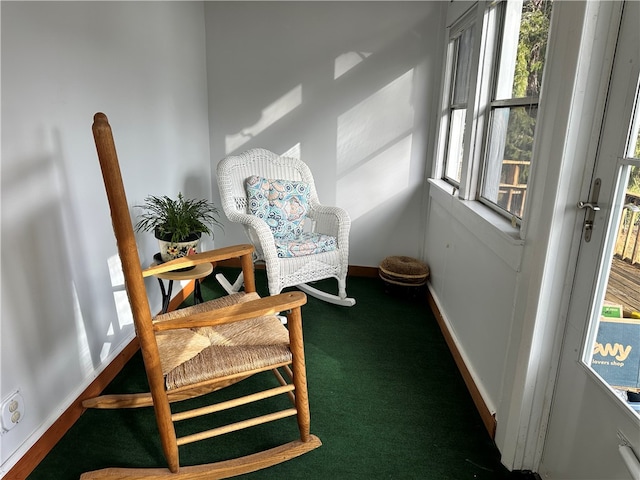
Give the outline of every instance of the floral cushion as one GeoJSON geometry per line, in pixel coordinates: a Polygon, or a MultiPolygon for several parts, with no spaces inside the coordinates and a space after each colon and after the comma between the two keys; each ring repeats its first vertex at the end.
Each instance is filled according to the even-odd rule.
{"type": "Polygon", "coordinates": [[[303,231],[303,226],[308,210],[309,187],[307,183],[287,180],[271,180],[256,176],[252,176],[246,179],[246,185],[249,213],[262,219],[270,226],[275,238],[290,239],[300,236],[303,231]]]}
{"type": "Polygon", "coordinates": [[[316,254],[335,250],[337,246],[335,237],[318,233],[306,232],[294,238],[289,239],[276,238],[275,241],[278,258],[286,258],[303,256],[312,254],[316,254]]]}
{"type": "Polygon", "coordinates": [[[269,184],[268,180],[257,176],[253,176],[246,179],[245,185],[246,185],[248,208],[248,213],[256,216],[266,221],[268,216],[270,207],[268,202],[269,184]]]}

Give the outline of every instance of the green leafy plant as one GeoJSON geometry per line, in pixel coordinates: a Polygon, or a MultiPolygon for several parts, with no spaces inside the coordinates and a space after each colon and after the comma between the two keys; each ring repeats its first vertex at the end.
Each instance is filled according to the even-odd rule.
{"type": "Polygon", "coordinates": [[[139,217],[135,227],[136,231],[153,231],[156,237],[174,243],[183,241],[192,235],[201,233],[212,234],[215,226],[224,229],[219,220],[219,212],[214,204],[205,200],[185,199],[180,192],[177,199],[172,199],[166,196],[159,197],[151,195],[144,199],[145,204],[137,206],[146,209],[139,217]]]}

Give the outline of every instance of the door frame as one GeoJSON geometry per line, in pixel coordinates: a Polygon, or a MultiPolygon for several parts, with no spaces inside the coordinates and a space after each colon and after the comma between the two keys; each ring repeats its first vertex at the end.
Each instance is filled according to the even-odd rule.
{"type": "MultiPolygon", "coordinates": [[[[573,473],[581,477],[595,474],[599,478],[606,473],[616,478],[627,478],[623,463],[631,470],[629,462],[618,458],[617,445],[628,444],[634,448],[638,447],[636,434],[640,419],[584,361],[585,348],[592,350],[594,338],[590,322],[599,315],[607,282],[613,237],[617,235],[619,217],[627,182],[621,183],[621,166],[629,162],[620,160],[628,155],[622,149],[628,139],[628,122],[633,120],[638,84],[638,73],[637,21],[640,9],[637,2],[625,2],[616,40],[615,63],[610,70],[607,91],[606,106],[600,121],[599,135],[594,139],[592,150],[595,154],[589,157],[585,171],[585,188],[580,200],[591,199],[588,187],[597,177],[603,182],[599,202],[603,209],[596,213],[592,242],[583,241],[582,222],[587,215],[579,214],[576,255],[572,260],[574,266],[565,298],[568,304],[561,354],[551,402],[549,430],[545,432],[545,449],[542,467],[549,469],[548,474],[573,473]],[[568,463],[568,459],[593,458],[594,454],[602,454],[602,469],[595,472],[591,468],[599,468],[596,463],[568,463]],[[562,446],[571,443],[576,449],[567,448],[566,453],[562,446]],[[569,442],[572,434],[578,441],[569,442]]],[[[635,158],[631,163],[639,163],[635,158]]]]}
{"type": "Polygon", "coordinates": [[[543,84],[552,86],[548,93],[543,92],[544,111],[539,114],[540,133],[534,146],[537,158],[556,159],[533,171],[532,194],[540,202],[528,202],[521,234],[530,248],[525,248],[522,271],[529,272],[518,290],[514,305],[514,318],[523,318],[522,330],[510,347],[516,351],[509,357],[518,359],[514,368],[513,382],[506,400],[505,417],[499,418],[496,441],[501,449],[503,464],[513,470],[538,470],[542,457],[558,370],[572,286],[582,234],[583,213],[574,207],[578,201],[587,199],[596,158],[599,133],[603,122],[606,98],[622,11],[623,2],[557,2],[554,9],[547,67],[543,84]],[[552,85],[567,85],[566,91],[552,85]],[[575,29],[567,29],[567,25],[576,25],[575,29]]]}

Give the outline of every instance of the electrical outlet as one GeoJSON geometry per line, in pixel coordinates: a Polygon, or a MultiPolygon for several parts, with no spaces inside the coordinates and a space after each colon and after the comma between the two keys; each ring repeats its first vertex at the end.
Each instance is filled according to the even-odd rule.
{"type": "Polygon", "coordinates": [[[24,400],[19,391],[15,391],[6,399],[2,403],[0,407],[2,431],[5,432],[11,429],[23,419],[25,411],[24,400]]]}

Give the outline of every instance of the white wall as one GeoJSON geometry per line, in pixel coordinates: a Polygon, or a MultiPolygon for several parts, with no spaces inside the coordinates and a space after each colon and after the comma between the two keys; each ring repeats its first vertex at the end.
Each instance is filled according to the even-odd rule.
{"type": "MultiPolygon", "coordinates": [[[[424,226],[421,206],[425,168],[433,123],[432,111],[441,76],[441,12],[447,4],[440,2],[206,2],[206,18],[212,171],[223,157],[260,146],[281,154],[298,145],[301,157],[313,170],[321,203],[343,206],[352,218],[349,264],[375,267],[388,255],[420,256],[424,226]]],[[[239,225],[227,225],[225,235],[215,238],[218,246],[247,241],[239,225]]],[[[219,198],[214,178],[214,198],[219,198]]]]}
{"type": "Polygon", "coordinates": [[[466,361],[467,365],[472,372],[490,410],[495,413],[500,402],[507,360],[506,352],[513,334],[511,325],[515,298],[519,281],[520,257],[523,248],[520,242],[492,233],[480,218],[475,218],[458,205],[459,200],[441,192],[437,187],[431,186],[425,246],[426,256],[431,269],[430,282],[432,292],[466,361]]]}
{"type": "MultiPolygon", "coordinates": [[[[116,252],[103,185],[91,132],[93,113],[103,110],[111,121],[130,204],[139,204],[148,193],[210,197],[210,175],[204,19],[204,6],[198,2],[1,2],[2,119],[2,233],[1,375],[0,395],[2,399],[19,388],[26,406],[24,420],[1,437],[2,472],[7,471],[134,334],[118,271],[116,252]]],[[[148,234],[140,234],[141,260],[148,263],[156,247],[148,234]]],[[[158,285],[151,286],[153,308],[159,308],[158,285]]]]}

